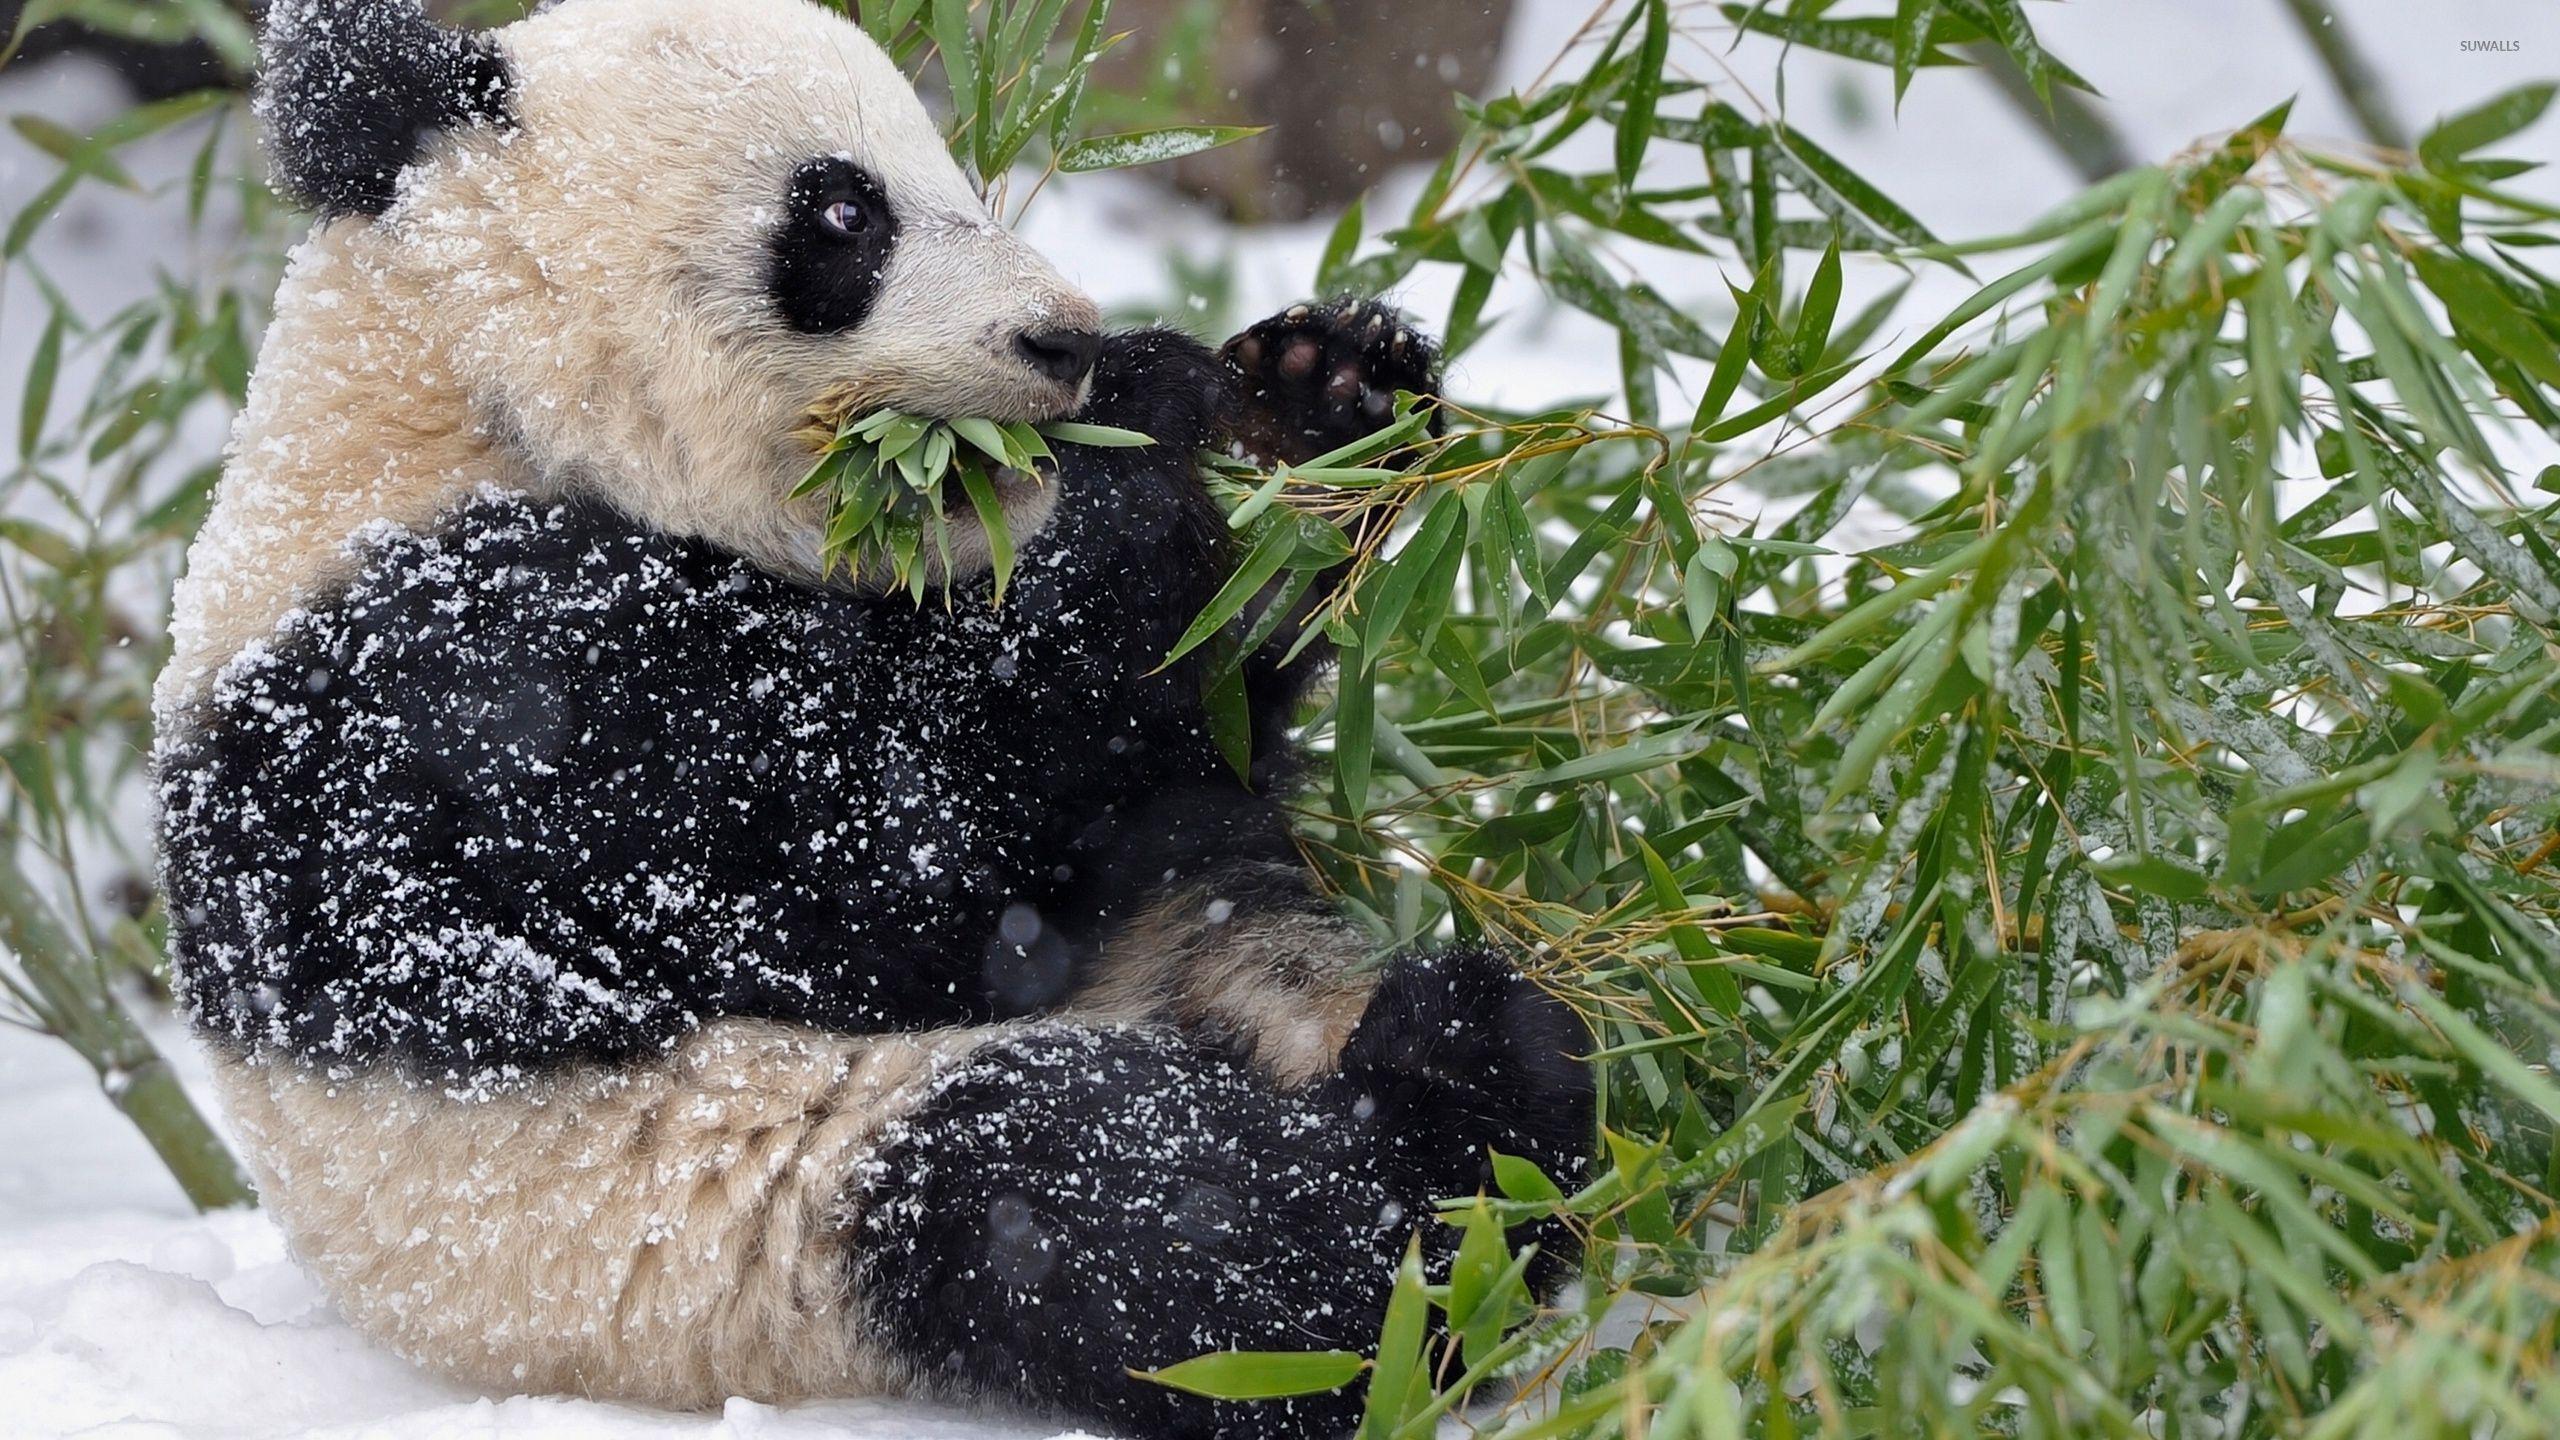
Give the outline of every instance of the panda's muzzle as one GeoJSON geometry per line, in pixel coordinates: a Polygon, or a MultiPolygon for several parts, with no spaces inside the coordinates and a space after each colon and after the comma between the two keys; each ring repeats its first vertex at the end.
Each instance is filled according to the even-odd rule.
{"type": "Polygon", "coordinates": [[[1101,309],[1018,238],[989,221],[909,217],[882,283],[876,308],[823,363],[836,372],[835,392],[865,408],[890,407],[921,415],[982,418],[1002,422],[1040,422],[1070,415],[1080,408],[1106,349],[1101,309]]]}

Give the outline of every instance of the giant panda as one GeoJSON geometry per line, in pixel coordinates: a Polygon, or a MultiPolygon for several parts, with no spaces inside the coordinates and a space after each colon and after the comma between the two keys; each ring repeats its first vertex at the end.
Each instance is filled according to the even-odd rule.
{"type": "MultiPolygon", "coordinates": [[[[568,0],[494,33],[440,28],[406,0],[278,0],[268,15],[261,103],[276,180],[321,217],[291,258],[209,518],[178,590],[154,761],[176,982],[264,1204],[348,1320],[406,1355],[479,1386],[664,1404],[915,1392],[1029,1407],[1141,1436],[1329,1434],[1352,1423],[1358,1390],[1255,1404],[1198,1399],[1132,1375],[1209,1351],[1365,1347],[1411,1234],[1438,1264],[1453,1246],[1432,1202],[1485,1186],[1492,1150],[1571,1176],[1591,1138],[1594,1103],[1580,1022],[1492,951],[1468,944],[1386,957],[1325,903],[1286,826],[1287,716],[1312,667],[1270,646],[1246,665],[1257,752],[1245,781],[1217,753],[1190,668],[1159,663],[1234,564],[1194,457],[1223,444],[1297,460],[1375,428],[1393,391],[1433,387],[1431,345],[1374,302],[1297,305],[1214,351],[1165,329],[1104,334],[1095,305],[995,223],[896,68],[853,23],[807,0],[568,0]],[[995,606],[983,534],[959,516],[944,605],[826,567],[802,431],[825,397],[949,416],[1088,419],[1152,436],[1146,449],[1062,448],[1055,475],[1002,481],[1020,568],[995,606]]],[[[1570,1265],[1570,1236],[1548,1234],[1544,1270],[1570,1265]]]]}

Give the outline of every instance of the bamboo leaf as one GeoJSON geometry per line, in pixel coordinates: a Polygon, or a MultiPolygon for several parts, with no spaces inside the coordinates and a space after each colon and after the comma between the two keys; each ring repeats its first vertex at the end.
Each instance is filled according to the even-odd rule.
{"type": "Polygon", "coordinates": [[[1347,279],[1347,270],[1357,251],[1362,235],[1365,195],[1354,199],[1346,208],[1329,235],[1317,266],[1316,291],[1330,295],[1343,290],[1347,279]]]}
{"type": "Polygon", "coordinates": [[[105,150],[91,145],[86,139],[39,115],[24,114],[12,117],[10,124],[19,135],[40,150],[66,165],[124,190],[139,193],[143,187],[105,150]]]}
{"type": "Polygon", "coordinates": [[[1671,25],[1667,0],[1641,0],[1643,34],[1634,64],[1622,89],[1623,111],[1615,126],[1615,156],[1618,182],[1622,188],[1632,188],[1652,134],[1670,38],[1671,25]]]}
{"type": "Polygon", "coordinates": [[[1366,613],[1362,625],[1363,648],[1374,654],[1396,633],[1423,584],[1464,517],[1464,508],[1455,492],[1444,491],[1437,496],[1415,533],[1390,561],[1378,570],[1374,580],[1364,591],[1366,613]]]}
{"type": "Polygon", "coordinates": [[[1894,96],[1897,108],[1917,69],[1931,48],[1931,34],[1938,10],[1937,0],[1898,0],[1893,26],[1892,66],[1894,82],[1894,96]]]}
{"type": "Polygon", "coordinates": [[[32,458],[41,442],[58,370],[68,312],[56,308],[50,315],[30,360],[28,373],[22,393],[18,442],[21,460],[32,458]]]}
{"type": "Polygon", "coordinates": [[[1421,1348],[1430,1306],[1424,1291],[1419,1235],[1409,1242],[1391,1291],[1358,1435],[1360,1440],[1388,1440],[1409,1412],[1417,1407],[1417,1391],[1428,1395],[1429,1375],[1421,1363],[1421,1348]]]}
{"type": "Polygon", "coordinates": [[[1838,246],[1836,242],[1825,250],[1803,300],[1794,337],[1794,349],[1797,373],[1814,372],[1821,364],[1829,343],[1832,322],[1836,316],[1842,281],[1838,246]]]}
{"type": "Polygon", "coordinates": [[[1238,614],[1284,566],[1296,557],[1301,543],[1301,531],[1289,525],[1270,525],[1263,527],[1236,570],[1184,632],[1160,664],[1169,666],[1198,647],[1238,614]]]}
{"type": "Polygon", "coordinates": [[[2467,155],[2506,138],[2534,124],[2548,108],[2558,88],[2550,81],[2514,88],[2440,122],[2418,140],[2418,154],[2428,169],[2441,173],[2453,172],[2467,155]]]}
{"type": "Polygon", "coordinates": [[[1356,1379],[1368,1362],[1355,1352],[1334,1350],[1305,1352],[1224,1351],[1205,1354],[1156,1371],[1131,1370],[1134,1377],[1194,1394],[1225,1400],[1266,1400],[1334,1391],[1356,1379]]]}
{"type": "Polygon", "coordinates": [[[1806,198],[1839,223],[1892,243],[1915,248],[1936,246],[1938,239],[1909,212],[1800,133],[1778,122],[1768,127],[1772,152],[1806,198]]]}
{"type": "Polygon", "coordinates": [[[1377,731],[1375,720],[1375,678],[1362,651],[1345,650],[1336,689],[1333,753],[1335,774],[1346,810],[1355,817],[1366,813],[1377,731]]]}
{"type": "Polygon", "coordinates": [[[1161,163],[1246,140],[1263,132],[1262,126],[1169,126],[1088,138],[1067,146],[1058,156],[1058,169],[1068,173],[1085,173],[1161,163]]]}
{"type": "Polygon", "coordinates": [[[980,523],[990,554],[994,603],[1001,605],[1015,566],[1016,552],[1002,505],[988,476],[978,467],[965,467],[959,473],[966,495],[980,523]]]}
{"type": "Polygon", "coordinates": [[[1151,437],[1133,430],[1081,421],[1048,421],[1039,426],[1040,432],[1047,437],[1069,443],[1104,448],[1126,448],[1150,446],[1155,443],[1151,437]]]}
{"type": "Polygon", "coordinates": [[[2483,344],[2514,362],[2546,385],[2560,389],[2560,349],[2547,332],[2509,302],[2503,293],[2466,259],[2419,248],[2408,257],[2423,281],[2445,304],[2459,330],[2478,337],[2483,344]]]}

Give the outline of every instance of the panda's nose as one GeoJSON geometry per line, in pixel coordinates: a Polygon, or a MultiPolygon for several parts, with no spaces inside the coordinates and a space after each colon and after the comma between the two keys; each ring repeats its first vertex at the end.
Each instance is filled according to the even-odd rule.
{"type": "Polygon", "coordinates": [[[1051,329],[1019,333],[1014,343],[1017,354],[1035,371],[1063,383],[1079,383],[1092,369],[1101,347],[1101,337],[1092,331],[1079,329],[1051,329]]]}

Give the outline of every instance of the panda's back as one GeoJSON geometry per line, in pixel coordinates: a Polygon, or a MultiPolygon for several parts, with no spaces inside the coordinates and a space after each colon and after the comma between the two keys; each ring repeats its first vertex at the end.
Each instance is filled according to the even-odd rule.
{"type": "Polygon", "coordinates": [[[305,608],[229,664],[157,756],[179,982],[201,1029],[234,1048],[352,1068],[384,1060],[450,1081],[580,1057],[611,1059],[663,1046],[712,1017],[768,1017],[843,1031],[926,1028],[987,1018],[973,942],[993,930],[1007,900],[1053,883],[1041,838],[1073,829],[1078,802],[1041,783],[1049,756],[996,742],[982,712],[1007,698],[994,680],[1019,641],[979,615],[883,602],[786,582],[712,546],[644,531],[606,507],[487,493],[428,534],[390,528],[361,538],[361,567],[342,592],[305,608]]]}

